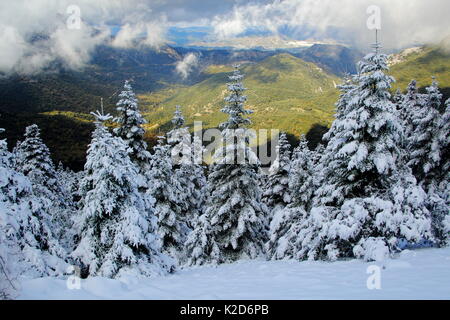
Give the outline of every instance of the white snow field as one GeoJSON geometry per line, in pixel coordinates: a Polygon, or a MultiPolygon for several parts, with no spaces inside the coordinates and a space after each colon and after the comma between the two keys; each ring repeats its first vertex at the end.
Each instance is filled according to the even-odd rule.
{"type": "Polygon", "coordinates": [[[139,279],[131,277],[114,280],[103,278],[92,278],[81,281],[81,289],[69,290],[64,279],[44,278],[23,281],[21,299],[151,299],[170,300],[185,299],[191,300],[213,299],[234,299],[238,300],[257,299],[406,299],[450,299],[450,248],[436,249],[405,250],[395,259],[386,260],[383,264],[369,263],[358,260],[331,262],[257,261],[246,261],[215,267],[208,266],[181,270],[172,275],[157,278],[139,279]],[[367,279],[372,275],[367,273],[367,268],[372,265],[385,266],[381,270],[381,289],[368,290],[367,279]]]}

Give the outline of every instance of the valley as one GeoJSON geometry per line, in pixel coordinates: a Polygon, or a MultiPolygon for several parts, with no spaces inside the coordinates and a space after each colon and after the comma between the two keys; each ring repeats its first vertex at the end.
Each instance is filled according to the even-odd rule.
{"type": "MultiPolygon", "coordinates": [[[[312,133],[316,138],[333,120],[335,103],[339,95],[336,85],[340,84],[344,73],[356,73],[356,62],[363,56],[360,52],[340,45],[316,44],[311,46],[294,50],[261,50],[255,49],[239,50],[185,48],[167,46],[156,51],[152,49],[115,49],[108,47],[100,47],[93,56],[91,64],[79,72],[59,69],[32,76],[15,76],[0,78],[0,127],[7,129],[5,133],[11,149],[20,140],[24,129],[29,124],[36,123],[42,128],[44,138],[51,150],[56,163],[61,162],[77,170],[82,169],[87,146],[93,126],[91,112],[99,107],[102,96],[105,103],[105,111],[114,115],[117,95],[123,84],[123,79],[131,79],[140,101],[140,108],[148,121],[146,138],[151,146],[155,144],[157,135],[168,131],[171,127],[170,121],[176,105],[181,105],[188,125],[192,127],[194,121],[202,121],[204,128],[215,127],[226,118],[220,111],[222,106],[227,83],[232,64],[241,62],[248,99],[248,107],[253,110],[251,127],[255,129],[266,128],[277,128],[288,133],[292,142],[313,128],[312,133]],[[193,67],[186,80],[175,72],[177,63],[188,53],[194,53],[198,58],[199,64],[193,67]]],[[[435,75],[445,96],[450,97],[450,55],[443,45],[407,51],[395,58],[390,72],[397,80],[393,88],[404,90],[412,78],[416,77],[421,90],[431,83],[431,76],[435,75]]]]}

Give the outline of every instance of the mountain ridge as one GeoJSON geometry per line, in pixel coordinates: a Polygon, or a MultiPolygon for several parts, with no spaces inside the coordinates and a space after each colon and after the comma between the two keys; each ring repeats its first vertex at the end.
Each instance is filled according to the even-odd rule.
{"type": "MultiPolygon", "coordinates": [[[[246,93],[248,97],[247,107],[255,111],[252,117],[255,128],[278,128],[297,135],[307,132],[316,123],[328,125],[333,117],[335,100],[338,96],[336,85],[339,81],[338,77],[327,72],[314,64],[303,60],[287,53],[281,53],[267,58],[260,63],[242,65],[242,71],[245,76],[243,83],[249,89],[246,93]],[[290,112],[296,116],[289,116],[290,112]]],[[[189,87],[174,88],[169,92],[161,91],[159,99],[153,94],[139,96],[147,118],[153,123],[157,122],[162,131],[169,124],[175,105],[182,105],[186,119],[188,124],[192,124],[195,120],[204,122],[206,127],[216,127],[220,122],[225,120],[226,116],[221,114],[220,110],[224,103],[223,99],[226,93],[226,84],[231,70],[225,66],[217,66],[208,78],[201,82],[189,87]]]]}
{"type": "MultiPolygon", "coordinates": [[[[199,120],[205,120],[205,127],[214,127],[226,118],[220,111],[226,91],[226,83],[234,62],[243,62],[243,72],[248,74],[243,83],[248,87],[249,102],[248,107],[257,111],[251,116],[256,128],[280,128],[297,136],[307,132],[309,128],[325,128],[333,121],[334,107],[338,94],[335,85],[341,81],[337,74],[343,70],[355,51],[350,52],[349,59],[344,62],[340,58],[344,48],[329,46],[318,46],[310,52],[273,52],[253,50],[244,51],[208,50],[204,51],[185,48],[166,48],[158,52],[140,53],[136,50],[116,50],[104,48],[98,52],[90,66],[83,72],[61,70],[57,73],[51,73],[32,76],[16,76],[0,79],[0,127],[7,129],[5,135],[11,149],[22,136],[25,126],[37,122],[43,131],[43,136],[53,152],[55,162],[61,161],[77,169],[82,169],[86,148],[93,126],[89,113],[99,107],[100,97],[104,98],[106,112],[115,113],[115,105],[125,77],[134,79],[133,86],[139,94],[144,115],[150,122],[147,126],[147,140],[152,144],[159,132],[163,132],[171,127],[170,120],[176,104],[184,104],[187,120],[191,124],[196,115],[199,120]],[[190,52],[201,55],[202,64],[194,69],[188,80],[180,81],[174,71],[177,61],[190,52]]],[[[397,89],[404,91],[413,77],[417,79],[421,92],[432,82],[431,76],[436,76],[445,98],[450,97],[450,56],[443,46],[429,46],[405,56],[392,67],[390,73],[398,80],[393,86],[393,92],[397,89]]]]}

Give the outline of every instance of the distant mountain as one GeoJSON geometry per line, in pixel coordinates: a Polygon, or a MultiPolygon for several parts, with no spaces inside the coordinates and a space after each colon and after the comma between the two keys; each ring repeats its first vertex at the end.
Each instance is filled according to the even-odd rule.
{"type": "Polygon", "coordinates": [[[176,51],[169,47],[157,51],[148,49],[132,50],[121,50],[108,47],[99,47],[93,55],[91,64],[79,71],[66,70],[62,67],[57,66],[52,70],[36,75],[29,76],[15,75],[0,79],[0,112],[41,112],[57,110],[80,112],[90,112],[99,105],[100,97],[104,97],[107,110],[111,112],[117,98],[114,94],[120,89],[125,79],[133,79],[138,90],[147,91],[160,89],[165,86],[164,82],[171,82],[176,78],[173,73],[174,65],[180,57],[176,51]]]}
{"type": "Polygon", "coordinates": [[[192,48],[206,48],[215,49],[220,48],[228,50],[243,49],[254,49],[281,52],[287,52],[306,61],[315,63],[328,71],[337,75],[341,76],[347,73],[352,74],[356,73],[356,62],[362,58],[363,54],[357,50],[339,44],[323,42],[311,40],[297,40],[291,39],[281,36],[254,36],[249,36],[233,38],[220,41],[201,41],[188,43],[188,46],[192,48]]]}
{"type": "Polygon", "coordinates": [[[212,27],[205,26],[201,27],[196,26],[192,27],[168,27],[167,37],[173,46],[188,46],[190,43],[198,41],[205,41],[210,35],[212,31],[212,27]]]}
{"type": "Polygon", "coordinates": [[[272,50],[310,47],[315,44],[319,44],[322,42],[310,40],[296,40],[274,35],[268,36],[269,35],[259,36],[251,35],[253,36],[247,36],[231,38],[219,41],[201,41],[189,43],[189,47],[219,48],[250,49],[257,49],[272,50]]]}
{"type": "Polygon", "coordinates": [[[117,101],[117,94],[123,85],[124,80],[131,79],[137,92],[157,91],[173,84],[193,84],[205,79],[201,69],[213,64],[228,64],[239,61],[246,62],[256,62],[276,53],[264,52],[253,50],[227,51],[223,50],[201,50],[166,47],[156,50],[148,48],[128,49],[120,49],[102,46],[95,51],[90,64],[80,71],[67,70],[57,66],[52,70],[34,76],[13,75],[5,78],[0,78],[0,112],[18,113],[23,112],[45,112],[57,110],[88,113],[98,107],[101,96],[105,99],[106,110],[112,112],[117,101]],[[181,60],[188,52],[195,52],[199,57],[200,63],[187,80],[182,79],[175,71],[176,63],[181,60]]]}
{"type": "Polygon", "coordinates": [[[425,49],[426,48],[420,46],[418,47],[414,47],[408,48],[398,53],[392,54],[388,56],[388,63],[389,67],[391,67],[395,65],[406,61],[411,55],[418,54],[422,53],[425,49]]]}
{"type": "MultiPolygon", "coordinates": [[[[26,126],[36,123],[42,128],[43,136],[53,152],[55,162],[61,161],[76,169],[82,169],[86,147],[93,127],[89,113],[99,108],[101,97],[105,100],[105,111],[115,114],[115,105],[118,99],[117,95],[120,91],[125,79],[132,79],[135,90],[139,93],[155,92],[173,85],[192,85],[201,81],[207,77],[202,70],[212,64],[230,64],[234,62],[255,62],[260,61],[276,53],[251,50],[228,51],[224,50],[201,50],[167,47],[156,50],[147,48],[125,49],[106,47],[98,47],[90,64],[80,71],[65,70],[58,62],[41,74],[29,76],[15,75],[0,78],[0,128],[8,129],[0,138],[7,137],[11,149],[22,136],[26,126]],[[195,52],[200,58],[200,63],[193,71],[189,78],[184,80],[175,71],[176,65],[188,52],[195,52]]],[[[151,144],[154,139],[150,133],[148,139],[151,144]]]]}
{"type": "Polygon", "coordinates": [[[341,76],[348,74],[353,74],[357,73],[357,62],[361,60],[364,55],[357,50],[340,45],[318,44],[314,44],[314,45],[294,55],[307,61],[315,63],[329,72],[341,76]]]}
{"type": "MultiPolygon", "coordinates": [[[[331,123],[338,94],[335,85],[341,81],[339,75],[356,72],[355,62],[361,58],[362,54],[353,49],[338,45],[316,44],[306,48],[283,50],[236,50],[172,47],[168,46],[157,50],[141,48],[123,50],[107,47],[98,47],[89,66],[79,72],[66,70],[56,64],[53,70],[34,76],[24,76],[16,75],[0,78],[0,128],[7,128],[6,134],[10,148],[22,137],[25,126],[36,123],[42,128],[44,138],[51,149],[56,162],[62,161],[76,169],[82,169],[87,144],[93,127],[89,113],[99,107],[100,97],[104,98],[107,112],[115,113],[115,105],[124,80],[131,78],[141,101],[141,106],[150,122],[147,126],[149,143],[153,143],[155,135],[170,128],[170,121],[176,103],[182,105],[189,125],[195,120],[203,120],[205,127],[214,127],[226,118],[220,111],[231,67],[234,62],[242,63],[246,77],[244,83],[248,88],[248,107],[256,111],[251,117],[255,128],[277,128],[298,136],[312,128],[319,128],[320,133],[331,123]],[[199,58],[199,63],[185,80],[175,72],[176,64],[189,53],[195,53],[199,58]]],[[[439,46],[411,49],[391,57],[391,73],[397,80],[393,87],[403,90],[414,77],[422,90],[431,83],[431,76],[435,75],[446,98],[450,97],[450,53],[445,49],[450,47],[444,43],[439,46]]]]}
{"type": "MultiPolygon", "coordinates": [[[[241,70],[246,76],[243,84],[248,88],[248,107],[255,112],[251,117],[254,124],[252,128],[277,128],[296,135],[305,133],[316,123],[329,125],[333,118],[334,106],[338,93],[335,87],[340,79],[314,64],[295,57],[289,54],[284,53],[269,57],[258,63],[247,64],[241,70]]],[[[219,111],[224,104],[223,99],[226,94],[226,85],[231,70],[229,66],[210,66],[205,72],[208,78],[192,86],[173,88],[150,94],[145,94],[140,96],[142,107],[147,111],[146,115],[153,129],[166,131],[170,126],[170,120],[177,104],[182,106],[188,125],[192,125],[194,121],[203,121],[205,127],[215,127],[227,117],[219,111]]]]}
{"type": "MultiPolygon", "coordinates": [[[[97,107],[102,96],[105,101],[106,110],[112,112],[117,99],[117,93],[125,79],[132,79],[136,91],[141,93],[158,91],[172,85],[193,85],[206,79],[209,74],[202,71],[213,65],[229,65],[236,62],[243,63],[256,63],[284,51],[203,49],[175,47],[166,46],[158,50],[148,48],[122,49],[100,46],[94,53],[90,64],[80,71],[66,70],[62,67],[57,65],[51,70],[34,76],[13,75],[6,78],[0,78],[0,112],[45,112],[57,110],[88,113],[97,107]],[[175,72],[176,65],[187,53],[195,53],[198,57],[199,64],[194,68],[187,79],[182,79],[180,75],[175,72]]],[[[337,75],[354,70],[355,51],[342,46],[324,45],[315,45],[295,55],[306,61],[313,62],[329,72],[337,75]]]]}
{"type": "Polygon", "coordinates": [[[400,89],[401,91],[405,91],[407,86],[412,79],[416,80],[419,88],[423,91],[425,87],[429,86],[432,81],[432,76],[435,76],[446,100],[450,97],[450,52],[443,42],[441,45],[436,46],[424,47],[419,50],[408,50],[400,54],[401,58],[399,60],[399,55],[393,57],[391,60],[397,61],[391,66],[391,73],[397,81],[394,85],[394,89],[400,89]]]}

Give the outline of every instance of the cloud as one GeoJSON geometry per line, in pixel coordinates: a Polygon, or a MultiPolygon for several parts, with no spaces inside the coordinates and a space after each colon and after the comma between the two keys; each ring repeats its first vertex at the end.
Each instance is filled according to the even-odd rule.
{"type": "Polygon", "coordinates": [[[183,79],[187,79],[187,78],[194,68],[198,66],[199,60],[198,62],[198,57],[196,54],[192,53],[188,53],[183,59],[183,60],[178,61],[176,65],[176,72],[180,75],[181,75],[183,79]]]}
{"type": "Polygon", "coordinates": [[[362,47],[367,47],[369,43],[373,42],[373,32],[368,30],[366,26],[367,15],[366,10],[371,5],[378,5],[382,11],[382,27],[381,34],[385,47],[392,48],[397,48],[416,43],[436,42],[447,36],[450,29],[450,20],[447,15],[450,10],[450,0],[415,0],[403,1],[381,0],[288,0],[281,1],[277,0],[266,4],[252,3],[237,5],[228,14],[215,16],[212,22],[216,36],[220,38],[226,38],[236,36],[252,28],[263,28],[274,33],[279,33],[286,29],[297,30],[297,36],[301,38],[311,37],[318,38],[337,37],[362,47]]]}
{"type": "MultiPolygon", "coordinates": [[[[171,26],[194,26],[198,24],[212,27],[214,31],[212,36],[216,38],[229,38],[244,34],[252,30],[266,30],[276,34],[288,33],[301,41],[311,38],[315,40],[342,40],[366,49],[373,40],[373,33],[366,28],[366,10],[369,5],[379,5],[382,10],[382,25],[381,38],[386,48],[397,48],[416,43],[436,42],[447,36],[450,29],[450,20],[447,15],[450,10],[450,1],[446,0],[338,0],[221,0],[95,0],[16,0],[14,1],[0,1],[0,73],[35,73],[50,67],[54,61],[60,61],[66,68],[77,69],[89,63],[93,51],[100,45],[111,45],[121,48],[130,48],[138,46],[158,47],[166,43],[166,29],[171,26]],[[71,4],[80,7],[82,21],[80,29],[69,29],[67,22],[71,15],[66,11],[71,4]],[[119,26],[119,31],[114,35],[112,31],[113,26],[119,26]]],[[[184,71],[189,65],[180,64],[180,74],[184,77],[184,71]]]]}
{"type": "Polygon", "coordinates": [[[89,62],[92,53],[98,45],[112,44],[118,47],[130,47],[136,45],[142,45],[156,47],[165,43],[165,16],[155,12],[149,6],[156,1],[134,0],[35,0],[31,1],[17,0],[12,2],[0,1],[0,72],[8,74],[14,72],[22,74],[33,74],[48,68],[54,60],[61,62],[65,68],[78,69],[84,66],[89,62]],[[76,12],[67,9],[73,5],[78,6],[80,14],[80,28],[73,28],[74,22],[77,18],[76,12]],[[113,25],[123,26],[114,40],[112,36],[111,29],[113,25]]]}
{"type": "Polygon", "coordinates": [[[0,73],[11,73],[34,74],[47,68],[55,61],[61,62],[65,68],[76,69],[81,68],[89,62],[91,55],[96,46],[106,44],[121,48],[130,48],[138,46],[147,46],[156,48],[166,43],[166,32],[168,25],[183,25],[208,24],[210,16],[227,13],[237,1],[233,0],[225,0],[218,2],[214,0],[94,0],[18,0],[10,1],[2,0],[0,4],[0,73]],[[80,10],[83,28],[74,30],[67,28],[67,22],[71,15],[67,10],[72,5],[78,6],[80,10]],[[111,30],[113,26],[121,28],[114,37],[111,30]]]}
{"type": "Polygon", "coordinates": [[[120,30],[117,34],[112,42],[113,47],[125,48],[129,48],[134,47],[137,45],[143,45],[156,48],[159,47],[165,43],[166,28],[164,23],[158,22],[153,22],[149,23],[139,22],[140,23],[132,24],[128,23],[122,26],[120,30]]]}
{"type": "Polygon", "coordinates": [[[20,58],[23,54],[26,49],[26,43],[22,37],[17,31],[17,30],[9,26],[1,25],[0,23],[0,70],[7,70],[11,66],[16,65],[20,58]]]}

